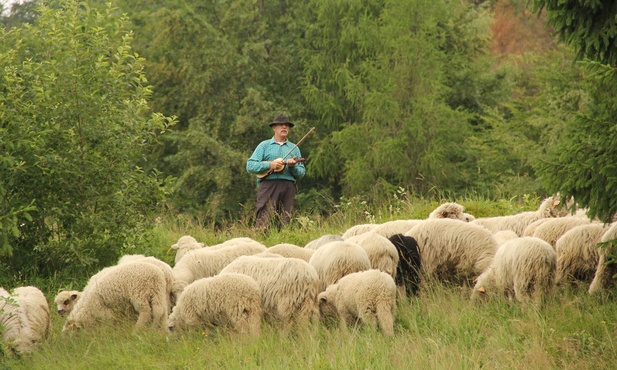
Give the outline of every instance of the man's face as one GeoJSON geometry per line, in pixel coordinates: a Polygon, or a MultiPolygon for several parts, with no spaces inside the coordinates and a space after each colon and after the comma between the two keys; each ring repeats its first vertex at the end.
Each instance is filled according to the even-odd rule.
{"type": "Polygon", "coordinates": [[[275,136],[281,138],[286,138],[288,134],[290,129],[289,124],[285,123],[281,123],[283,124],[277,124],[272,126],[275,136]]]}

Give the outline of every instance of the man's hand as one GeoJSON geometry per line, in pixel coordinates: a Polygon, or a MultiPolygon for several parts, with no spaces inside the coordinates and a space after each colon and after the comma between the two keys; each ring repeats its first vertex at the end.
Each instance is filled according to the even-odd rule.
{"type": "Polygon", "coordinates": [[[297,162],[297,156],[294,156],[294,157],[288,160],[287,161],[287,165],[291,167],[292,167],[293,165],[294,167],[297,162]]]}
{"type": "Polygon", "coordinates": [[[276,172],[282,171],[283,170],[285,165],[284,164],[283,159],[282,161],[281,157],[270,162],[270,169],[271,169],[276,172]]]}

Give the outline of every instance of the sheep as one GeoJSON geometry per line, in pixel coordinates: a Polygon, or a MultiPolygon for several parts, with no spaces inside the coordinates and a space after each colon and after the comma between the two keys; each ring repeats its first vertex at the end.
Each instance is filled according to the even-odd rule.
{"type": "Polygon", "coordinates": [[[176,295],[180,294],[185,286],[200,278],[209,277],[216,275],[227,265],[236,258],[243,255],[251,255],[266,251],[267,248],[262,244],[257,242],[241,242],[237,244],[229,243],[223,247],[208,247],[190,251],[173,267],[174,287],[174,291],[176,295]]]}
{"type": "Polygon", "coordinates": [[[268,321],[273,324],[282,326],[284,333],[288,333],[294,325],[300,329],[308,323],[317,321],[319,314],[316,301],[319,285],[319,277],[314,268],[308,263],[302,260],[294,258],[262,258],[255,256],[241,256],[225,267],[220,274],[237,273],[248,275],[256,281],[261,290],[261,299],[264,317],[268,321]]]}
{"type": "Polygon", "coordinates": [[[478,218],[470,222],[470,223],[483,226],[492,232],[503,230],[512,230],[522,237],[525,229],[525,228],[533,222],[542,218],[561,217],[567,215],[567,210],[559,209],[560,200],[558,195],[555,196],[546,198],[541,204],[538,210],[534,211],[523,212],[513,215],[479,218],[478,218]]]}
{"type": "Polygon", "coordinates": [[[465,222],[470,222],[476,219],[475,216],[472,215],[468,213],[463,213],[462,216],[462,220],[465,222]]]}
{"type": "Polygon", "coordinates": [[[372,231],[383,236],[387,238],[395,234],[403,234],[409,231],[413,227],[422,222],[423,220],[408,219],[406,220],[399,220],[389,221],[379,225],[371,230],[372,231]]]}
{"type": "Polygon", "coordinates": [[[419,289],[420,280],[421,258],[416,240],[412,237],[401,234],[395,234],[389,238],[390,242],[394,245],[398,252],[399,256],[399,264],[397,265],[397,269],[395,282],[399,292],[403,293],[407,296],[411,297],[417,294],[419,289]]]}
{"type": "Polygon", "coordinates": [[[448,202],[440,205],[430,213],[428,217],[429,219],[442,218],[448,218],[455,219],[467,222],[474,216],[467,214],[465,214],[463,206],[457,203],[453,202],[448,202]]]}
{"type": "Polygon", "coordinates": [[[5,329],[0,333],[3,341],[10,351],[6,354],[10,356],[14,354],[21,355],[29,353],[33,351],[36,344],[40,342],[48,336],[51,324],[51,319],[49,306],[45,296],[42,291],[33,286],[16,287],[11,294],[4,289],[0,287],[0,326],[5,329]]]}
{"type": "Polygon", "coordinates": [[[496,241],[498,246],[500,246],[505,242],[509,240],[518,238],[519,237],[514,231],[510,230],[501,230],[494,233],[493,232],[493,237],[496,241]]]}
{"type": "Polygon", "coordinates": [[[470,299],[475,300],[485,295],[489,287],[493,286],[505,293],[511,302],[515,300],[521,303],[527,303],[532,299],[538,305],[551,293],[555,282],[556,260],[556,254],[552,246],[544,240],[534,237],[522,237],[507,241],[498,249],[493,260],[488,268],[478,277],[470,299]]]}
{"type": "Polygon", "coordinates": [[[281,255],[285,257],[292,258],[298,258],[304,260],[308,262],[314,251],[313,249],[305,248],[292,244],[285,243],[281,243],[270,247],[266,250],[272,253],[281,255]]]}
{"type": "Polygon", "coordinates": [[[555,244],[560,237],[569,230],[576,226],[588,224],[591,222],[588,218],[565,216],[567,217],[553,218],[549,219],[541,224],[537,226],[532,236],[537,237],[548,242],[555,249],[555,244]]]}
{"type": "Polygon", "coordinates": [[[324,291],[328,285],[336,283],[342,277],[350,273],[371,269],[371,264],[368,255],[364,249],[355,243],[344,241],[334,241],[326,244],[314,252],[309,262],[316,269],[320,281],[319,292],[324,291]]]}
{"type": "Polygon", "coordinates": [[[176,254],[175,258],[174,265],[178,263],[178,262],[188,251],[196,249],[203,248],[206,244],[197,241],[195,238],[189,235],[182,235],[175,244],[171,245],[170,249],[176,249],[176,254]]]}
{"type": "Polygon", "coordinates": [[[573,282],[576,280],[588,283],[592,281],[600,255],[597,244],[604,233],[608,229],[607,225],[596,223],[577,226],[568,231],[559,238],[555,244],[555,248],[557,256],[557,263],[556,284],[560,285],[566,282],[573,282]]]}
{"type": "Polygon", "coordinates": [[[342,234],[342,239],[346,239],[353,236],[361,234],[365,232],[369,231],[378,226],[378,224],[366,223],[368,224],[361,224],[355,225],[349,228],[342,234]]]}
{"type": "Polygon", "coordinates": [[[366,233],[349,238],[347,241],[356,243],[362,247],[366,252],[371,263],[371,267],[387,273],[395,279],[399,262],[399,255],[397,250],[393,243],[386,237],[371,231],[366,233]]]}
{"type": "Polygon", "coordinates": [[[124,319],[133,320],[137,313],[137,317],[134,329],[137,330],[149,325],[167,330],[168,301],[166,277],[160,268],[150,263],[137,261],[125,263],[105,268],[90,278],[79,299],[72,310],[68,315],[62,331],[66,332],[74,328],[91,328],[97,324],[118,322],[124,319]]]}
{"type": "Polygon", "coordinates": [[[385,336],[392,336],[394,332],[393,324],[396,313],[396,285],[390,274],[374,269],[352,273],[343,277],[336,283],[331,285],[323,292],[318,295],[319,308],[322,318],[337,317],[345,330],[349,325],[353,325],[358,320],[374,329],[379,327],[385,336]]]}
{"type": "Polygon", "coordinates": [[[410,230],[407,235],[411,236],[417,241],[422,261],[421,271],[424,280],[428,279],[458,283],[465,282],[478,275],[487,268],[497,249],[497,243],[490,232],[481,226],[446,218],[447,219],[429,219],[410,230]]]}
{"type": "Polygon", "coordinates": [[[311,250],[316,250],[323,245],[332,241],[337,241],[344,240],[344,238],[338,235],[332,234],[326,234],[314,240],[313,240],[306,244],[304,248],[311,250]]]}
{"type": "Polygon", "coordinates": [[[542,218],[533,222],[526,226],[521,236],[532,236],[539,225],[547,221],[553,219],[551,218],[542,218]]]}
{"type": "Polygon", "coordinates": [[[600,239],[600,243],[602,243],[599,250],[599,257],[594,276],[589,288],[588,292],[593,295],[609,288],[614,285],[614,280],[613,276],[617,273],[617,266],[615,262],[615,254],[617,251],[617,222],[613,222],[610,226],[604,233],[600,239]]]}
{"type": "Polygon", "coordinates": [[[261,321],[263,314],[261,294],[261,289],[254,279],[243,274],[227,273],[211,277],[198,279],[187,286],[178,301],[168,319],[168,325],[169,329],[211,328],[220,327],[229,329],[239,334],[255,338],[259,336],[261,331],[261,321]]]}
{"type": "Polygon", "coordinates": [[[81,296],[82,292],[75,290],[71,290],[69,291],[60,291],[54,299],[54,301],[57,307],[57,311],[59,315],[63,317],[72,311],[73,307],[81,296]]]}
{"type": "Polygon", "coordinates": [[[138,261],[152,264],[160,269],[164,273],[167,286],[166,293],[168,297],[168,312],[170,313],[172,308],[175,304],[177,300],[179,293],[174,290],[174,281],[173,270],[171,266],[165,262],[155,257],[151,256],[147,256],[139,254],[128,254],[123,256],[119,259],[118,264],[120,264],[138,261]]]}

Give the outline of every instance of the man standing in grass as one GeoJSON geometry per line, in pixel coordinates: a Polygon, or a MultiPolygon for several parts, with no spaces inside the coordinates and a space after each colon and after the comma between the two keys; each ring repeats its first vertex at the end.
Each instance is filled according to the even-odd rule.
{"type": "Polygon", "coordinates": [[[269,124],[275,135],[270,139],[262,141],[256,148],[247,162],[247,172],[256,175],[258,187],[256,213],[256,229],[261,231],[266,229],[272,222],[276,222],[279,229],[290,222],[294,206],[296,190],[296,180],[304,177],[306,171],[299,148],[293,143],[288,140],[288,134],[294,125],[286,115],[279,115],[269,124]]]}

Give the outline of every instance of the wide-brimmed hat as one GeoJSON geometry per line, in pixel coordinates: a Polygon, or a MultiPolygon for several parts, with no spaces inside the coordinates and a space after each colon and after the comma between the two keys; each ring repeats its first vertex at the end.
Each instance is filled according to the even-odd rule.
{"type": "Polygon", "coordinates": [[[294,127],[294,125],[291,121],[290,123],[289,117],[288,117],[284,115],[277,115],[273,121],[269,125],[271,128],[273,125],[280,124],[288,124],[290,128],[291,127],[294,127]]]}

